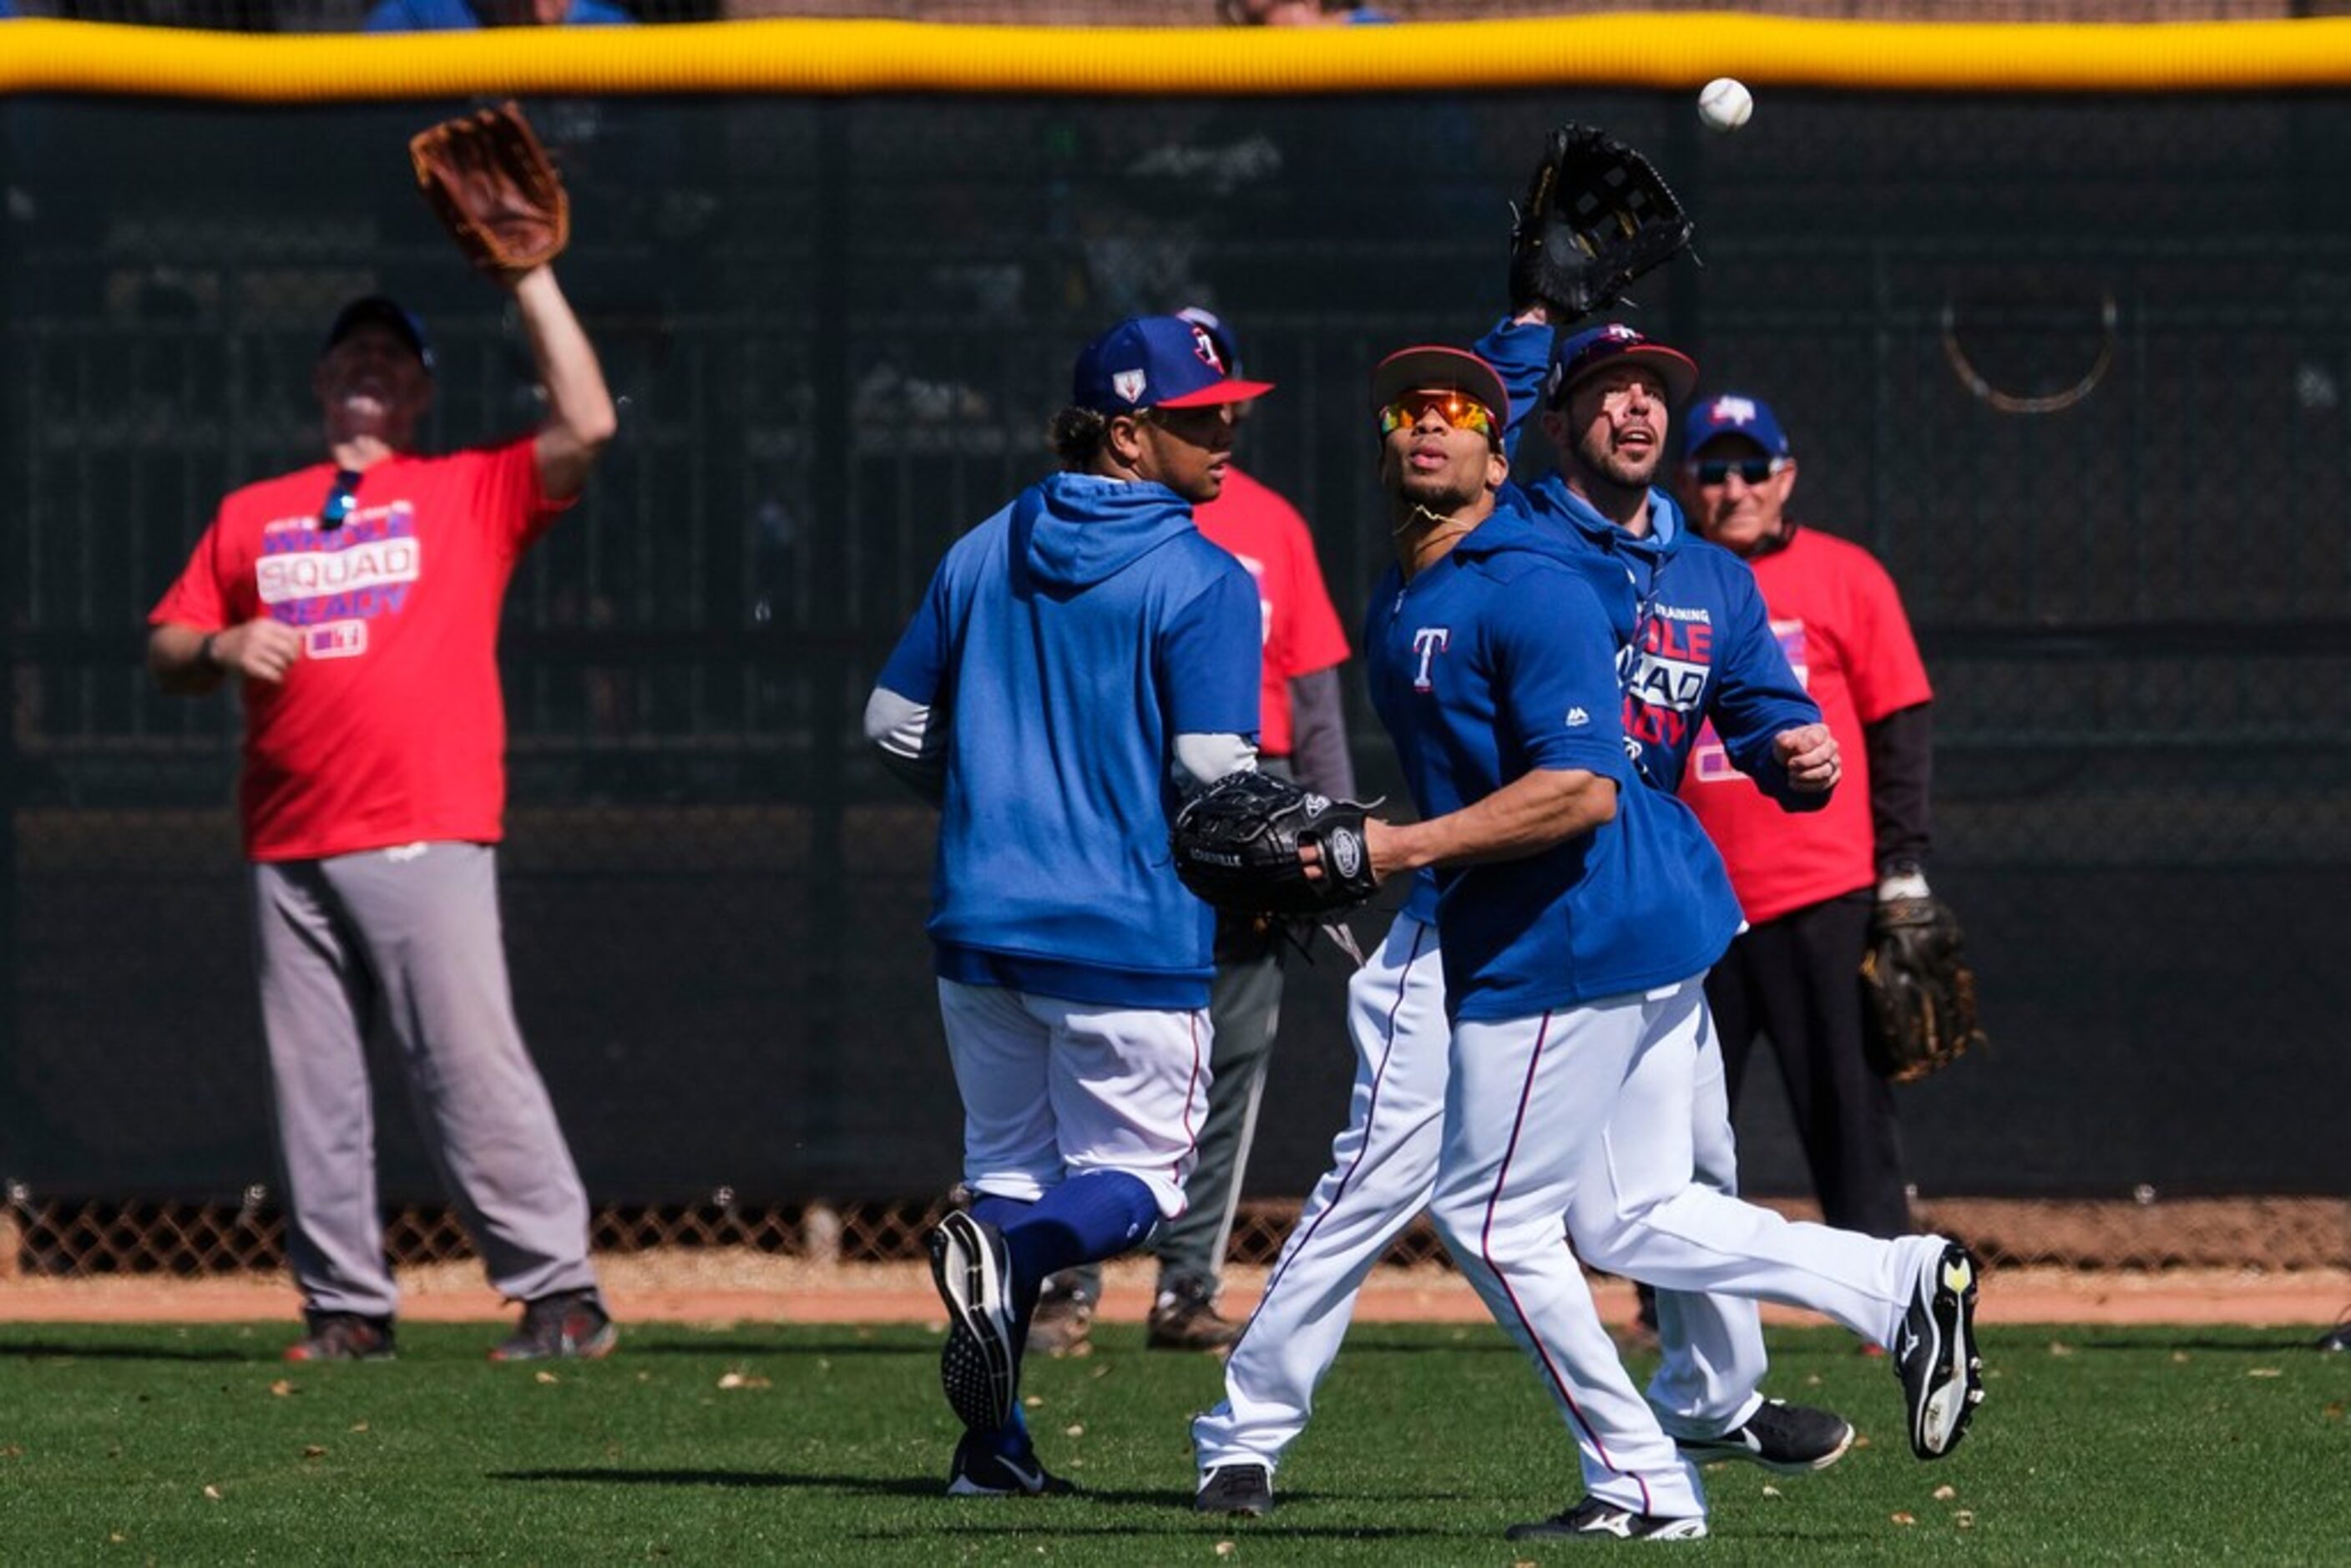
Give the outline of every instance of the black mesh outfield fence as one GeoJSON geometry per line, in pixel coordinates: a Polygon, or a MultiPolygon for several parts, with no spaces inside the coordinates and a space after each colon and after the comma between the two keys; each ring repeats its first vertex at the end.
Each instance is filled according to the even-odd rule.
{"type": "MultiPolygon", "coordinates": [[[[1973,1221],[2010,1258],[2346,1264],[2346,900],[2351,844],[2351,93],[2117,98],[1768,91],[1752,131],[1705,137],[1678,93],[1578,89],[1310,98],[583,97],[529,100],[574,190],[576,241],[559,268],[624,402],[622,434],[590,492],[517,578],[502,644],[513,743],[504,912],[521,1015],[614,1247],[809,1244],[893,1257],[956,1176],[959,1119],[939,1040],[925,943],[930,823],[863,756],[862,696],[942,549],[1048,465],[1041,435],[1079,342],[1123,313],[1209,304],[1235,325],[1248,370],[1280,386],[1243,434],[1240,461],[1304,510],[1350,624],[1385,558],[1372,493],[1363,378],[1391,347],[1476,336],[1499,309],[1508,204],[1551,122],[1593,120],[1654,152],[1698,216],[1701,256],[1644,290],[1636,320],[1780,409],[1802,455],[1801,517],[1872,547],[1901,582],[1938,691],[1937,887],[1966,921],[1994,1049],[1900,1094],[1921,1205],[1973,1221]],[[2043,1242],[2034,1215],[2114,1214],[2078,1248],[2043,1242]]],[[[246,1267],[275,1257],[270,1142],[235,821],[233,710],[156,695],[140,664],[145,618],[227,487],[316,459],[310,364],[335,304],[381,288],[421,311],[442,356],[431,445],[525,428],[537,415],[516,326],[461,266],[412,191],[403,142],[451,100],[236,109],[167,100],[24,95],[0,101],[7,204],[0,283],[0,582],[12,716],[0,761],[11,852],[0,868],[0,1240],[31,1270],[246,1267]]],[[[1262,1256],[1343,1122],[1350,1071],[1336,958],[1294,974],[1239,1248],[1262,1256]]],[[[379,1083],[387,1198],[416,1210],[400,1245],[425,1256],[452,1244],[399,1087],[379,1083]]],[[[1742,1112],[1746,1186],[1792,1196],[1807,1185],[1768,1070],[1742,1112]]],[[[1368,786],[1395,792],[1394,761],[1352,679],[1353,742],[1368,786]]]]}

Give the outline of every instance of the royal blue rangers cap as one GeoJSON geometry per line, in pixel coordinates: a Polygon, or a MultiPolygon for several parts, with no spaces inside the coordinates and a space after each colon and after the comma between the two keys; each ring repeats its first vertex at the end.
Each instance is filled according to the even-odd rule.
{"type": "Polygon", "coordinates": [[[1694,392],[1699,373],[1694,361],[1680,351],[1654,341],[1632,327],[1620,323],[1607,323],[1556,340],[1545,385],[1545,403],[1556,406],[1573,387],[1593,373],[1626,360],[1650,367],[1664,380],[1668,404],[1679,408],[1694,392]]]}
{"type": "Polygon", "coordinates": [[[1216,340],[1205,327],[1172,315],[1127,319],[1099,337],[1080,354],[1073,371],[1073,404],[1109,415],[1130,414],[1153,407],[1189,408],[1247,402],[1273,390],[1271,384],[1234,379],[1216,340]]]}
{"type": "Polygon", "coordinates": [[[1374,371],[1371,382],[1372,406],[1380,411],[1407,392],[1441,391],[1459,393],[1485,406],[1494,415],[1497,440],[1509,423],[1510,404],[1506,385],[1498,371],[1480,355],[1439,344],[1406,348],[1386,356],[1374,371]]]}
{"type": "Polygon", "coordinates": [[[388,297],[374,296],[357,298],[345,305],[337,315],[321,348],[322,355],[361,327],[379,326],[392,332],[411,349],[429,374],[435,370],[435,357],[420,319],[388,297]]]}
{"type": "Polygon", "coordinates": [[[1708,443],[1719,437],[1740,436],[1753,442],[1772,458],[1791,455],[1791,447],[1783,429],[1770,406],[1761,400],[1736,392],[1710,395],[1691,407],[1684,420],[1684,459],[1693,457],[1708,443]]]}

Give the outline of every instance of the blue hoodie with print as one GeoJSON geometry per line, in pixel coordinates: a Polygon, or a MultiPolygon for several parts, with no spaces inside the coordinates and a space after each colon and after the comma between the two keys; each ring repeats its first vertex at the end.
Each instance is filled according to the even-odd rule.
{"type": "Polygon", "coordinates": [[[941,977],[1112,1007],[1203,1009],[1212,975],[1213,913],[1176,880],[1167,836],[1177,800],[1172,742],[1181,733],[1255,735],[1258,720],[1259,601],[1245,568],[1196,531],[1188,501],[1161,485],[1063,472],[1033,486],[950,548],[876,685],[930,709],[945,734],[945,790],[929,928],[941,977]]]}
{"type": "Polygon", "coordinates": [[[1447,1008],[1461,1019],[1513,1019],[1680,981],[1717,962],[1741,922],[1728,877],[1692,812],[1675,796],[1636,783],[1624,740],[1614,658],[1619,630],[1591,588],[1578,546],[1511,509],[1502,507],[1410,581],[1391,567],[1367,612],[1363,642],[1374,703],[1393,738],[1416,807],[1425,819],[1460,810],[1536,769],[1588,771],[1617,785],[1614,819],[1533,855],[1437,870],[1416,886],[1411,913],[1438,925],[1447,1008]]]}
{"type": "MultiPolygon", "coordinates": [[[[1623,567],[1638,604],[1635,643],[1621,654],[1625,730],[1644,780],[1660,789],[1677,791],[1701,728],[1709,718],[1736,766],[1786,810],[1817,810],[1827,803],[1826,793],[1801,794],[1790,789],[1785,768],[1773,755],[1772,738],[1788,728],[1820,722],[1821,714],[1791,669],[1750,568],[1733,553],[1697,537],[1670,494],[1654,486],[1649,493],[1650,532],[1637,538],[1593,508],[1553,471],[1529,485],[1507,486],[1505,496],[1592,556],[1623,567]]],[[[1553,335],[1548,325],[1514,326],[1505,320],[1475,346],[1503,377],[1512,402],[1508,447],[1514,453],[1527,421],[1539,406],[1553,335]]]]}

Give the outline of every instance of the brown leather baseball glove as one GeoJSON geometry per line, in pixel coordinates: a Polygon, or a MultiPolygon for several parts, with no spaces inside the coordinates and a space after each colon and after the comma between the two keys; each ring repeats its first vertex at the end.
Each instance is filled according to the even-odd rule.
{"type": "Polygon", "coordinates": [[[1975,977],[1965,957],[1963,936],[1955,915],[1937,898],[1916,896],[1878,902],[1861,969],[1865,1053],[1876,1071],[1897,1084],[1922,1079],[1986,1043],[1978,1022],[1975,977]]]}
{"type": "Polygon", "coordinates": [[[438,124],[413,137],[409,149],[420,190],[468,260],[483,273],[505,283],[555,259],[569,240],[569,202],[560,179],[517,104],[510,102],[438,124]]]}

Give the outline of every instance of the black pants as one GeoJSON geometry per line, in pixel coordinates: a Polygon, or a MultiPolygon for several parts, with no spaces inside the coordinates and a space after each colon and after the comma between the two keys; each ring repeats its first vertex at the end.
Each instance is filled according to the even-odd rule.
{"type": "Polygon", "coordinates": [[[1705,984],[1723,1053],[1729,1102],[1737,1107],[1751,1048],[1759,1032],[1771,1040],[1824,1218],[1834,1226],[1886,1238],[1911,1231],[1897,1122],[1890,1086],[1864,1059],[1858,970],[1867,940],[1874,893],[1864,891],[1824,902],[1759,925],[1738,938],[1705,984]]]}

